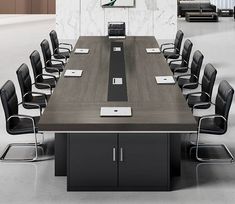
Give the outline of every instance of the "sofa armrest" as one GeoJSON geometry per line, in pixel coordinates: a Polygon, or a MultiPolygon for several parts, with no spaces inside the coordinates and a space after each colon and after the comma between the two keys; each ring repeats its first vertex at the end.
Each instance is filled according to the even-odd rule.
{"type": "Polygon", "coordinates": [[[213,12],[216,12],[216,6],[212,4],[210,4],[210,5],[213,10],[213,12]]]}

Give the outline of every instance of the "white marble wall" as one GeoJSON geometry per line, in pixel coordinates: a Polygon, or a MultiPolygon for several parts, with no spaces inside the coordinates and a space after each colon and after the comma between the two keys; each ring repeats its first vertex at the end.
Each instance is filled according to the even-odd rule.
{"type": "Polygon", "coordinates": [[[80,35],[85,36],[100,36],[107,35],[107,24],[111,21],[126,21],[127,35],[146,36],[155,36],[159,39],[173,39],[177,29],[177,0],[136,0],[136,6],[132,8],[102,8],[100,5],[100,0],[57,0],[56,8],[57,18],[56,16],[57,31],[60,39],[77,39],[80,35]]]}
{"type": "Polygon", "coordinates": [[[235,0],[210,0],[211,3],[215,5],[217,5],[215,6],[219,9],[233,9],[233,8],[235,5],[235,0]]]}
{"type": "Polygon", "coordinates": [[[76,39],[78,35],[79,37],[80,31],[80,24],[81,17],[80,19],[81,13],[80,14],[81,8],[81,4],[80,0],[56,0],[56,14],[57,12],[56,19],[56,28],[58,33],[59,33],[63,39],[76,39]]]}

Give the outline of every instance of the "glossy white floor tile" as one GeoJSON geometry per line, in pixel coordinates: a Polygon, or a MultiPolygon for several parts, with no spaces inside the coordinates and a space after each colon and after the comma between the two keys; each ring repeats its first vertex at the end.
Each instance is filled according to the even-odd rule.
{"type": "MultiPolygon", "coordinates": [[[[95,203],[113,203],[117,204],[122,203],[179,203],[183,204],[194,203],[201,203],[205,204],[214,203],[234,203],[235,199],[235,165],[202,165],[190,160],[186,157],[182,163],[182,176],[175,179],[174,190],[171,192],[66,192],[66,177],[54,177],[54,160],[35,163],[20,164],[14,163],[0,163],[0,204],[11,203],[33,204],[36,203],[44,204],[55,203],[67,204],[72,203],[86,204],[95,203]]],[[[198,49],[202,51],[205,56],[205,63],[213,63],[218,70],[218,76],[214,93],[214,97],[216,93],[219,81],[223,79],[228,80],[235,88],[235,62],[234,58],[235,54],[234,50],[235,44],[234,38],[235,34],[235,21],[231,18],[224,18],[218,23],[188,23],[181,19],[179,21],[179,26],[185,33],[185,38],[190,38],[194,44],[194,50],[198,49]]],[[[55,28],[55,19],[46,19],[23,23],[16,23],[9,25],[0,25],[0,43],[1,47],[0,62],[0,87],[8,79],[13,80],[18,85],[15,72],[22,62],[29,64],[29,55],[35,49],[40,50],[40,42],[45,38],[49,39],[48,34],[50,30],[55,28]]],[[[1,152],[8,143],[19,141],[19,142],[32,141],[33,136],[31,135],[21,137],[8,135],[5,130],[5,124],[2,106],[0,106],[0,150],[1,152]]],[[[208,140],[224,141],[235,155],[235,106],[233,102],[231,110],[228,133],[223,137],[213,138],[208,140]]],[[[53,135],[45,135],[47,144],[50,144],[51,151],[53,151],[53,135]]],[[[21,108],[22,113],[37,114],[37,111],[26,111],[21,108]]],[[[18,86],[17,87],[17,92],[20,99],[20,94],[18,86]]]]}

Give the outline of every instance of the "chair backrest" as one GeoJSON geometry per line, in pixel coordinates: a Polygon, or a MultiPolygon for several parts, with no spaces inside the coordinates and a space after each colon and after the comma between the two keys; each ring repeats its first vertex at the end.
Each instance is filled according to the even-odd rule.
{"type": "Polygon", "coordinates": [[[175,50],[177,55],[178,53],[179,55],[181,48],[182,42],[184,34],[181,30],[178,30],[176,34],[176,36],[174,44],[175,50]]]}
{"type": "Polygon", "coordinates": [[[108,25],[108,35],[111,36],[125,36],[126,34],[126,29],[125,22],[109,22],[108,25]]]}
{"type": "Polygon", "coordinates": [[[18,69],[16,72],[17,76],[21,91],[22,99],[22,101],[28,102],[26,101],[31,101],[32,97],[32,94],[27,94],[25,98],[23,96],[27,93],[32,91],[32,83],[30,75],[28,66],[26,64],[22,64],[18,69]]]}
{"type": "MultiPolygon", "coordinates": [[[[221,81],[218,88],[218,92],[216,97],[215,106],[215,113],[224,116],[228,121],[229,111],[232,103],[234,92],[234,90],[229,83],[225,80],[224,80],[222,81],[221,81]]],[[[226,126],[225,128],[227,128],[226,126]]]]}
{"type": "Polygon", "coordinates": [[[182,53],[182,61],[181,66],[183,67],[187,67],[189,65],[189,61],[193,45],[193,43],[188,39],[187,39],[184,44],[183,50],[182,53]]]}
{"type": "Polygon", "coordinates": [[[1,99],[5,115],[6,123],[6,127],[8,134],[9,132],[9,130],[16,124],[19,119],[17,118],[12,118],[8,123],[7,120],[8,118],[13,115],[17,115],[18,113],[18,99],[16,94],[15,87],[12,81],[8,80],[2,87],[0,91],[1,99]]]}
{"type": "Polygon", "coordinates": [[[190,77],[190,81],[191,83],[195,83],[198,82],[199,78],[200,72],[202,65],[204,57],[200,51],[198,50],[194,52],[193,59],[191,65],[191,72],[192,76],[190,77]]]}
{"type": "Polygon", "coordinates": [[[51,42],[53,50],[53,54],[58,54],[58,50],[56,50],[59,46],[59,42],[56,31],[54,30],[52,30],[49,35],[50,35],[51,42]]]}
{"type": "Polygon", "coordinates": [[[43,55],[44,62],[45,66],[51,67],[52,65],[51,61],[49,60],[51,60],[51,56],[52,56],[50,48],[49,43],[45,38],[41,43],[42,44],[40,44],[43,55]]]}
{"type": "Polygon", "coordinates": [[[34,50],[30,56],[30,59],[33,70],[35,82],[41,82],[42,80],[42,76],[37,78],[36,80],[36,77],[41,74],[42,74],[43,70],[43,69],[40,56],[39,52],[35,50],[35,52],[34,50]]]}
{"type": "MultiPolygon", "coordinates": [[[[201,88],[203,92],[205,92],[211,96],[212,94],[213,89],[215,80],[216,79],[217,71],[212,64],[207,64],[205,68],[204,73],[202,79],[202,84],[201,88]]],[[[205,101],[206,98],[209,98],[204,94],[201,95],[201,100],[204,101],[205,101]]]]}

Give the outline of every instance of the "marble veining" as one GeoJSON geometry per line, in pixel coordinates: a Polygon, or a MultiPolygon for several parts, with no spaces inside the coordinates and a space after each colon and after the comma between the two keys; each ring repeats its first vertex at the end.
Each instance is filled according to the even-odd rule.
{"type": "Polygon", "coordinates": [[[80,19],[81,21],[80,14],[80,3],[82,2],[75,0],[66,1],[62,0],[57,0],[56,9],[56,28],[60,38],[67,39],[75,39],[79,37],[80,33],[80,19]]]}
{"type": "Polygon", "coordinates": [[[210,0],[211,3],[215,5],[218,9],[233,9],[233,8],[235,5],[235,0],[210,0]]]}
{"type": "Polygon", "coordinates": [[[82,1],[81,2],[81,35],[94,36],[100,36],[105,35],[104,24],[105,14],[102,7],[101,8],[100,3],[99,1],[89,0],[84,0],[82,1]]]}
{"type": "Polygon", "coordinates": [[[140,35],[150,36],[154,35],[159,39],[170,39],[174,38],[177,27],[177,0],[136,0],[134,8],[102,8],[100,0],[73,0],[67,1],[61,0],[57,0],[56,28],[60,39],[76,39],[80,36],[100,36],[107,35],[107,26],[109,21],[126,21],[127,35],[131,35],[142,36],[140,35]]]}

